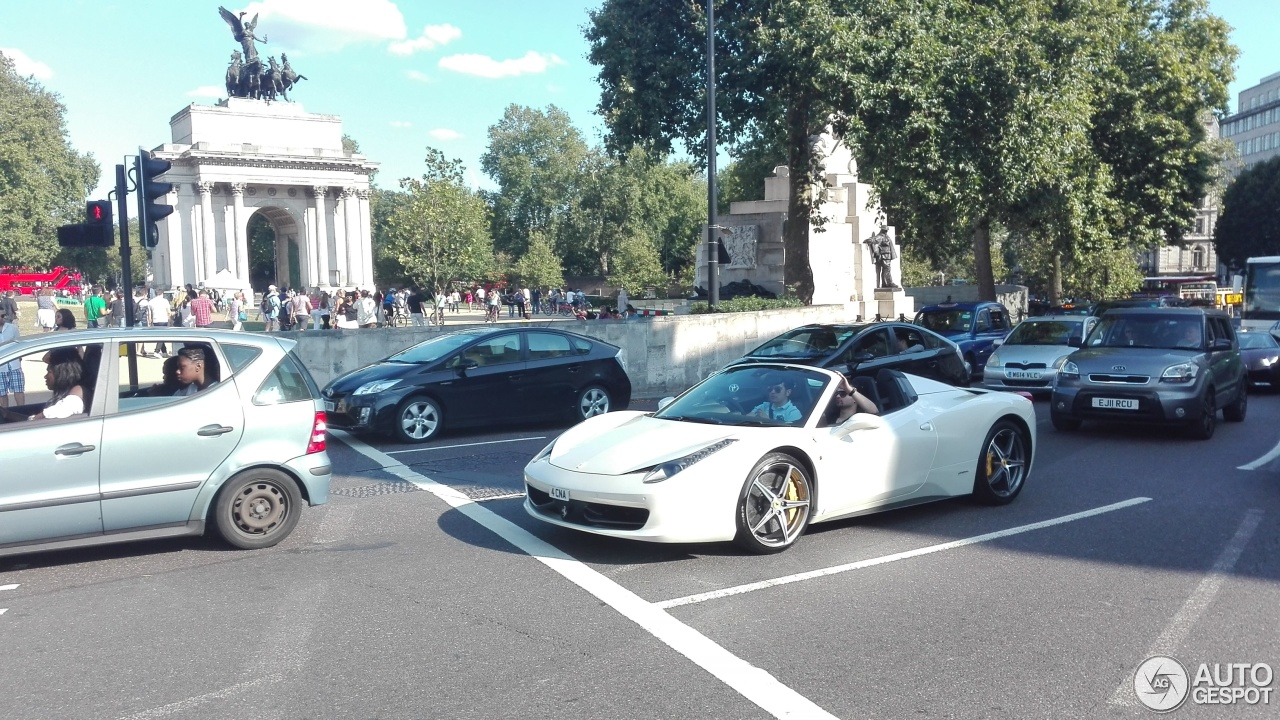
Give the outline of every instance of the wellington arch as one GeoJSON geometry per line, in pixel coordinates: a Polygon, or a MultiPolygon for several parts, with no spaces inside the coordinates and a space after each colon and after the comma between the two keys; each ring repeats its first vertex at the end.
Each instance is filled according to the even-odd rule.
{"type": "Polygon", "coordinates": [[[234,98],[209,106],[192,104],[170,119],[172,142],[156,148],[153,156],[171,161],[173,166],[161,179],[175,186],[166,200],[176,211],[158,223],[159,241],[151,260],[156,284],[161,287],[199,285],[219,274],[232,276],[240,289],[263,291],[266,280],[251,281],[249,227],[254,217],[266,220],[274,234],[274,284],[310,288],[368,287],[374,285],[370,216],[370,175],[378,166],[362,155],[343,152],[341,119],[337,116],[306,113],[299,104],[234,98]]]}

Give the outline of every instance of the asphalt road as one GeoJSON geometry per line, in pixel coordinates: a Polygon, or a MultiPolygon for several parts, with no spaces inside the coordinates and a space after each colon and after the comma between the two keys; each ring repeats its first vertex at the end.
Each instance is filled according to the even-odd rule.
{"type": "MultiPolygon", "coordinates": [[[[0,559],[0,716],[16,718],[899,718],[1147,717],[1132,691],[1135,668],[1150,655],[1172,655],[1194,675],[1199,663],[1280,663],[1280,461],[1241,471],[1280,443],[1280,396],[1253,396],[1245,424],[1221,424],[1215,439],[1196,443],[1163,431],[1090,426],[1070,435],[1052,431],[1043,401],[1035,470],[1018,501],[1001,509],[956,500],[814,527],[793,549],[773,557],[746,556],[729,545],[679,546],[621,542],[540,525],[522,510],[520,467],[563,427],[540,425],[444,436],[422,447],[374,438],[330,439],[336,474],[330,505],[309,509],[293,536],[269,551],[231,551],[212,540],[170,541],[0,559]]],[[[1275,717],[1280,697],[1266,706],[1183,706],[1175,715],[1200,718],[1275,717]]]]}

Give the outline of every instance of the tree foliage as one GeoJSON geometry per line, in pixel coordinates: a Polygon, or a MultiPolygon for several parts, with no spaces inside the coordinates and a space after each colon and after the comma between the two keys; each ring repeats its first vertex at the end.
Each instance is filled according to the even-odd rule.
{"type": "Polygon", "coordinates": [[[493,265],[493,249],[489,231],[488,208],[483,198],[465,186],[462,164],[456,160],[449,160],[438,150],[428,148],[426,161],[427,169],[421,179],[404,178],[400,184],[407,197],[392,210],[388,223],[388,254],[402,265],[406,277],[418,286],[436,293],[450,289],[454,283],[472,281],[487,275],[493,265]]]}
{"type": "Polygon", "coordinates": [[[528,249],[516,264],[512,273],[514,282],[530,287],[559,287],[564,285],[563,265],[550,240],[544,233],[535,232],[529,240],[528,249]]]}
{"type": "Polygon", "coordinates": [[[1280,255],[1280,157],[1275,157],[1244,170],[1224,193],[1214,239],[1219,261],[1232,268],[1243,268],[1248,257],[1280,255]]]}
{"type": "Polygon", "coordinates": [[[84,199],[98,182],[99,167],[90,155],[77,153],[70,145],[65,125],[65,108],[57,95],[46,90],[32,78],[18,76],[12,60],[0,53],[0,265],[48,266],[60,250],[56,240],[56,226],[84,221],[84,199]]]}
{"type": "Polygon", "coordinates": [[[624,288],[631,294],[640,296],[647,287],[664,287],[667,283],[667,276],[663,271],[657,249],[649,239],[641,235],[630,235],[623,238],[619,244],[612,272],[608,277],[608,282],[620,288],[624,288]]]}

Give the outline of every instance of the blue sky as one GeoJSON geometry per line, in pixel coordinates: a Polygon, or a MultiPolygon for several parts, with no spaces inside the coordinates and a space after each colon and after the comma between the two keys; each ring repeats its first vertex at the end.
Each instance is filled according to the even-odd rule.
{"type": "MultiPolygon", "coordinates": [[[[566,110],[591,143],[599,138],[603,127],[593,112],[599,94],[581,30],[594,3],[577,0],[399,0],[261,0],[227,8],[261,13],[257,32],[269,40],[258,48],[263,56],[287,52],[295,70],[309,77],[292,95],[310,112],[342,115],[345,131],[359,141],[364,153],[382,165],[377,184],[393,188],[400,177],[420,175],[426,145],[464,161],[474,185],[493,186],[478,170],[488,131],[510,103],[542,108],[552,103],[566,110]]],[[[219,97],[229,54],[239,47],[217,12],[218,2],[158,0],[3,0],[5,22],[0,25],[0,48],[48,88],[60,94],[67,107],[70,138],[76,149],[91,152],[103,166],[104,186],[94,195],[105,197],[105,182],[125,155],[169,141],[168,119],[189,103],[211,104],[219,97]]],[[[1233,42],[1242,49],[1231,91],[1233,111],[1237,92],[1280,70],[1276,0],[1210,0],[1210,8],[1233,26],[1233,42]]]]}

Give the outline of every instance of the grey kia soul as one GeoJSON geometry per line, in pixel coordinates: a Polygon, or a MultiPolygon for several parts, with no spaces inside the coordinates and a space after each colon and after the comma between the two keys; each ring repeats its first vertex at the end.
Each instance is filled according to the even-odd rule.
{"type": "Polygon", "coordinates": [[[1220,311],[1201,308],[1133,308],[1109,310],[1081,344],[1062,364],[1052,394],[1051,417],[1055,430],[1066,431],[1077,430],[1083,420],[1184,426],[1193,438],[1208,439],[1214,434],[1219,409],[1227,421],[1244,421],[1247,408],[1246,370],[1229,316],[1220,311]]]}

